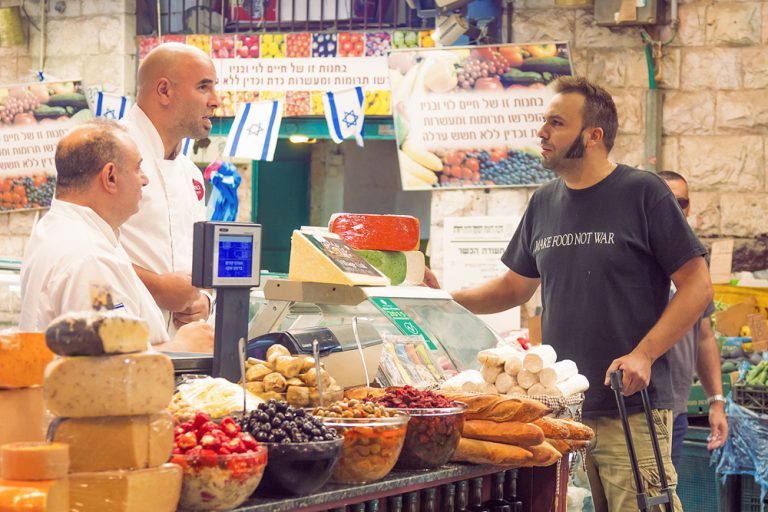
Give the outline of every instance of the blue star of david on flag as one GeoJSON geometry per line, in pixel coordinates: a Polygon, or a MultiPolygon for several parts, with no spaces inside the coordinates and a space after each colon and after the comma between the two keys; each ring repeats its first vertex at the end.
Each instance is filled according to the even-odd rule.
{"type": "Polygon", "coordinates": [[[101,117],[106,119],[121,120],[132,104],[132,103],[127,97],[123,96],[106,93],[99,91],[94,105],[92,104],[93,113],[95,117],[101,117]]]}
{"type": "Polygon", "coordinates": [[[263,160],[272,161],[277,141],[282,118],[283,106],[283,100],[275,100],[241,104],[239,108],[228,136],[224,151],[224,156],[248,158],[255,160],[263,160]]]}
{"type": "Polygon", "coordinates": [[[363,146],[364,108],[364,97],[362,88],[358,86],[352,89],[335,92],[328,92],[322,95],[325,115],[331,137],[337,144],[351,136],[355,138],[358,146],[363,146]]]}

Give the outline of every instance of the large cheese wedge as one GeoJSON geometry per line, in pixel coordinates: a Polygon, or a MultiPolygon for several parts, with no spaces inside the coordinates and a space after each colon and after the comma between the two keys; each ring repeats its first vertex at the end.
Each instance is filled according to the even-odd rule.
{"type": "Polygon", "coordinates": [[[157,466],[167,462],[171,456],[174,436],[173,432],[174,426],[172,416],[166,412],[151,415],[86,418],[60,418],[53,421],[49,427],[48,436],[52,441],[69,444],[71,472],[87,472],[126,469],[140,469],[157,466]]]}
{"type": "Polygon", "coordinates": [[[425,262],[424,254],[419,251],[389,251],[367,250],[357,250],[356,252],[390,279],[391,285],[395,286],[397,285],[412,286],[420,285],[424,280],[425,262]]]}
{"type": "Polygon", "coordinates": [[[332,234],[306,233],[296,230],[292,234],[289,267],[289,279],[299,281],[351,285],[378,285],[385,286],[390,284],[388,278],[358,255],[337,236],[332,234]]]}
{"type": "Polygon", "coordinates": [[[411,251],[419,249],[420,233],[419,222],[417,218],[411,216],[340,213],[331,216],[329,223],[329,230],[333,233],[338,234],[351,248],[358,249],[400,251],[411,251]]]}
{"type": "Polygon", "coordinates": [[[62,443],[51,443],[37,442],[35,443],[11,443],[0,446],[0,478],[10,480],[53,480],[66,477],[69,471],[69,446],[62,443]]]}
{"type": "Polygon", "coordinates": [[[69,478],[70,488],[70,512],[175,512],[180,496],[182,477],[182,469],[174,464],[165,464],[159,467],[130,471],[114,471],[79,473],[72,473],[69,478]]]}
{"type": "Polygon", "coordinates": [[[0,511],[5,512],[60,512],[69,510],[69,487],[66,479],[58,480],[34,481],[0,480],[0,511]]]}
{"type": "Polygon", "coordinates": [[[0,444],[20,442],[44,442],[48,419],[43,397],[43,388],[38,386],[30,388],[6,390],[0,390],[0,444]]]}
{"type": "Polygon", "coordinates": [[[44,334],[37,332],[22,332],[9,334],[0,334],[0,388],[23,388],[42,384],[46,365],[53,359],[53,353],[46,347],[44,334]]]}
{"type": "Polygon", "coordinates": [[[133,415],[153,414],[167,407],[172,397],[174,384],[174,373],[171,361],[166,355],[155,352],[95,357],[60,357],[47,366],[44,387],[47,407],[54,415],[68,417],[128,416],[133,415]]]}
{"type": "Polygon", "coordinates": [[[66,314],[54,320],[48,327],[45,334],[45,340],[49,348],[57,354],[68,356],[88,355],[92,356],[110,354],[140,352],[148,349],[149,328],[146,322],[138,318],[106,312],[108,313],[85,313],[66,314]]]}

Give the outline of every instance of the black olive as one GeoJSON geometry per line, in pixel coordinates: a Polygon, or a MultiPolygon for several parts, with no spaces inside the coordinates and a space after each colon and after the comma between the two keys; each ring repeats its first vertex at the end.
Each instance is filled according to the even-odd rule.
{"type": "Polygon", "coordinates": [[[282,425],[282,420],[276,417],[275,417],[270,422],[273,427],[280,427],[281,423],[282,425]]]}

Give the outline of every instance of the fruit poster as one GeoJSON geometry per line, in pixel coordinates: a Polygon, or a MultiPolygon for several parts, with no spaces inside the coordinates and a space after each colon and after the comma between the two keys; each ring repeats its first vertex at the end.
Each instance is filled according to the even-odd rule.
{"type": "Polygon", "coordinates": [[[546,85],[559,76],[572,74],[568,43],[480,46],[433,49],[393,50],[389,57],[391,97],[403,190],[422,190],[440,188],[479,188],[538,185],[552,179],[555,174],[540,165],[540,150],[537,132],[543,121],[543,113],[550,94],[546,85]]]}
{"type": "Polygon", "coordinates": [[[0,86],[0,211],[49,207],[55,186],[55,170],[54,157],[56,145],[61,137],[82,119],[91,118],[87,102],[79,82],[63,82],[8,86],[0,86]]]}
{"type": "MultiPolygon", "coordinates": [[[[162,42],[180,42],[199,47],[211,56],[216,67],[219,83],[217,87],[221,98],[221,106],[214,114],[220,117],[233,117],[241,103],[280,99],[284,100],[285,116],[324,116],[322,94],[362,86],[365,93],[365,115],[391,115],[389,76],[386,57],[392,49],[424,48],[435,47],[429,31],[395,30],[393,31],[318,33],[311,32],[282,34],[276,33],[205,35],[171,35],[162,37],[162,42]]],[[[140,59],[160,43],[157,37],[139,36],[138,41],[140,59]]]]}

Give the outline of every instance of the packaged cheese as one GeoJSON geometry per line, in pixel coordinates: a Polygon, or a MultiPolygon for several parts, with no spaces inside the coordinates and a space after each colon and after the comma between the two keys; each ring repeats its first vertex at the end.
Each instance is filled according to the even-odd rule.
{"type": "Polygon", "coordinates": [[[8,333],[0,334],[0,388],[21,388],[42,385],[46,365],[53,359],[53,353],[46,347],[44,334],[37,332],[20,332],[18,333],[8,333]]]}
{"type": "Polygon", "coordinates": [[[49,364],[46,372],[44,389],[48,409],[56,416],[81,418],[85,417],[138,415],[155,413],[167,407],[173,395],[174,373],[171,361],[166,355],[155,352],[95,357],[61,357],[49,364]]]}
{"type": "Polygon", "coordinates": [[[339,213],[331,216],[329,223],[329,230],[333,233],[338,234],[345,243],[355,249],[394,251],[413,251],[419,249],[420,231],[418,219],[412,216],[339,213]]]}
{"type": "Polygon", "coordinates": [[[391,285],[415,286],[419,285],[424,281],[425,265],[425,261],[424,254],[419,251],[391,251],[369,250],[357,250],[356,252],[369,263],[379,270],[390,279],[391,285]]]}
{"type": "Polygon", "coordinates": [[[140,352],[148,349],[149,329],[148,324],[141,319],[125,315],[120,315],[112,312],[68,313],[54,320],[48,327],[45,334],[45,339],[48,346],[56,354],[68,356],[92,356],[125,353],[140,352]]]}
{"type": "Polygon", "coordinates": [[[389,279],[357,254],[336,235],[330,234],[306,233],[296,230],[292,234],[289,267],[289,279],[298,281],[350,285],[361,285],[384,286],[391,284],[389,279]]]}
{"type": "Polygon", "coordinates": [[[33,481],[0,480],[0,511],[5,512],[60,512],[69,510],[69,487],[65,478],[60,480],[33,481]]]}
{"type": "Polygon", "coordinates": [[[45,441],[45,432],[47,427],[48,419],[43,398],[43,388],[38,386],[30,388],[5,390],[0,390],[0,444],[19,442],[40,442],[45,441]]]}
{"type": "Polygon", "coordinates": [[[81,473],[72,473],[69,478],[70,490],[70,512],[175,512],[180,496],[182,477],[182,469],[174,464],[165,464],[159,467],[130,471],[112,471],[81,473]]]}
{"type": "Polygon", "coordinates": [[[7,480],[53,480],[66,477],[69,471],[69,446],[62,443],[51,443],[37,442],[35,443],[11,443],[0,446],[0,478],[7,480]]]}
{"type": "Polygon", "coordinates": [[[170,458],[173,446],[173,419],[168,412],[149,415],[89,418],[59,418],[53,421],[49,428],[48,437],[53,441],[69,444],[71,472],[89,472],[126,469],[140,469],[157,466],[167,462],[170,458]]]}

